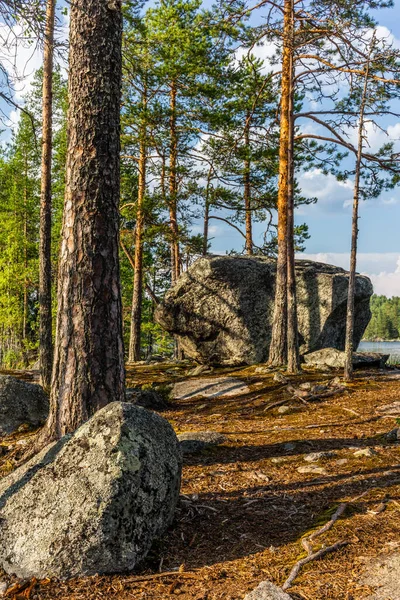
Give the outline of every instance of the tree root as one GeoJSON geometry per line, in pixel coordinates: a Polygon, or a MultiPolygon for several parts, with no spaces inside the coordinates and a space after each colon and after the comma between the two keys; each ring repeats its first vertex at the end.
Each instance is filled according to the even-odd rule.
{"type": "Polygon", "coordinates": [[[302,544],[307,553],[307,556],[301,559],[295,564],[290,573],[289,576],[283,585],[281,589],[286,590],[290,588],[304,565],[325,555],[347,545],[350,542],[344,541],[339,541],[332,545],[325,547],[323,546],[319,551],[313,551],[312,542],[318,537],[331,529],[334,524],[344,512],[349,504],[360,498],[361,496],[358,497],[349,502],[343,503],[340,504],[330,520],[321,528],[302,540],[302,544]]]}

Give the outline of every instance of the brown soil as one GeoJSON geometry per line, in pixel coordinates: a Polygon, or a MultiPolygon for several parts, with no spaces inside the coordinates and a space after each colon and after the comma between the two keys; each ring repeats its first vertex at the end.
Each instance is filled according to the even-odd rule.
{"type": "MultiPolygon", "coordinates": [[[[396,417],[383,417],[375,410],[381,405],[400,400],[400,380],[390,379],[381,372],[358,373],[356,380],[337,396],[306,403],[292,399],[284,384],[275,382],[272,373],[258,375],[253,368],[229,370],[230,375],[245,380],[253,389],[249,395],[227,399],[193,399],[176,402],[163,414],[173,425],[177,432],[207,430],[223,433],[229,439],[224,445],[185,459],[181,495],[175,522],[168,533],[154,548],[144,564],[132,574],[86,578],[67,582],[44,582],[8,597],[23,598],[78,600],[82,599],[159,600],[178,596],[183,600],[240,600],[264,578],[282,586],[294,564],[305,555],[300,539],[328,522],[340,502],[350,502],[343,515],[328,532],[316,540],[315,549],[342,541],[348,542],[346,546],[305,566],[289,592],[297,600],[360,600],[368,596],[369,588],[359,583],[365,562],[381,553],[393,551],[400,539],[400,445],[385,442],[384,434],[396,426],[396,417]],[[317,463],[326,469],[326,474],[300,474],[297,469],[308,464],[303,457],[305,453],[333,450],[335,457],[317,463]],[[293,410],[284,414],[265,407],[286,397],[293,410]],[[355,449],[367,447],[375,449],[377,453],[371,457],[354,457],[355,449]]],[[[130,385],[161,385],[184,378],[187,367],[169,365],[137,366],[128,372],[130,385]]],[[[0,460],[0,475],[11,470],[22,449],[14,443],[28,434],[21,433],[4,442],[14,448],[0,460]]],[[[302,381],[326,382],[337,374],[308,373],[290,379],[295,386],[302,381]]],[[[221,369],[213,373],[218,376],[229,371],[221,369]]]]}

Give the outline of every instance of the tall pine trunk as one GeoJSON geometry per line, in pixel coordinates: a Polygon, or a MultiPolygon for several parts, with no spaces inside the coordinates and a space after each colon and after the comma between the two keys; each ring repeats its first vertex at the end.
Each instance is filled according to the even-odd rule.
{"type": "Polygon", "coordinates": [[[177,170],[178,148],[178,142],[176,116],[176,111],[177,91],[176,82],[172,82],[170,90],[170,150],[169,173],[169,209],[170,219],[171,241],[171,281],[174,285],[180,274],[180,262],[179,239],[179,233],[177,215],[177,170]]]}
{"type": "Polygon", "coordinates": [[[297,304],[296,291],[295,262],[294,233],[294,115],[294,80],[293,55],[292,53],[291,70],[291,85],[289,107],[289,137],[288,160],[288,212],[287,235],[287,311],[287,369],[288,373],[294,374],[298,372],[300,368],[300,362],[298,336],[297,304]]]}
{"type": "Polygon", "coordinates": [[[209,222],[210,210],[210,194],[212,171],[212,166],[210,166],[207,179],[204,216],[203,229],[203,250],[202,252],[203,256],[206,256],[208,252],[209,222]]]}
{"type": "Polygon", "coordinates": [[[249,128],[247,124],[250,119],[250,115],[246,114],[246,125],[244,133],[245,150],[244,171],[243,175],[244,193],[245,219],[245,232],[246,238],[245,249],[245,253],[249,255],[253,254],[252,220],[251,205],[251,194],[250,171],[251,166],[250,161],[250,147],[249,128]]]}
{"type": "MultiPolygon", "coordinates": [[[[179,232],[177,212],[177,193],[178,189],[177,176],[178,142],[176,115],[177,88],[175,80],[173,81],[170,90],[170,146],[169,169],[169,208],[171,236],[171,284],[174,285],[180,275],[181,267],[179,241],[179,232]]],[[[178,338],[175,338],[175,347],[174,354],[176,359],[183,359],[183,353],[180,347],[178,338]]]]}
{"type": "Polygon", "coordinates": [[[119,183],[121,60],[122,17],[120,0],[75,0],[71,6],[70,37],[68,136],[65,201],[59,266],[58,305],[55,351],[47,437],[56,438],[73,431],[99,409],[111,402],[123,400],[125,379],[122,328],[119,261],[119,183]]]}
{"type": "Polygon", "coordinates": [[[52,151],[52,108],[53,86],[52,82],[53,70],[54,42],[55,10],[56,0],[47,0],[46,17],[46,26],[44,48],[43,83],[43,113],[41,183],[39,252],[39,357],[41,384],[45,390],[50,390],[53,356],[52,327],[51,268],[51,218],[52,204],[51,181],[52,151]]]}
{"type": "Polygon", "coordinates": [[[146,185],[146,155],[147,151],[144,131],[141,136],[138,167],[139,173],[137,212],[135,238],[134,273],[130,336],[129,345],[129,362],[136,362],[140,360],[141,342],[141,329],[142,311],[143,289],[143,247],[144,215],[143,204],[145,195],[146,185]]]}
{"type": "Polygon", "coordinates": [[[292,62],[292,30],[293,26],[292,15],[293,9],[292,0],[284,0],[284,9],[283,53],[282,62],[280,125],[279,170],[278,201],[278,251],[274,310],[271,341],[269,355],[269,361],[271,365],[278,366],[286,363],[287,357],[287,264],[288,210],[288,198],[289,176],[288,162],[289,154],[290,124],[289,113],[291,90],[292,62]]]}
{"type": "Polygon", "coordinates": [[[364,119],[367,96],[370,61],[371,55],[375,41],[375,33],[371,41],[369,57],[366,65],[363,90],[360,107],[358,133],[358,145],[355,169],[352,220],[351,250],[347,309],[346,328],[345,357],[344,378],[348,381],[352,380],[353,370],[354,332],[354,302],[356,279],[357,256],[358,234],[358,220],[361,170],[361,165],[363,149],[363,139],[364,119]]]}

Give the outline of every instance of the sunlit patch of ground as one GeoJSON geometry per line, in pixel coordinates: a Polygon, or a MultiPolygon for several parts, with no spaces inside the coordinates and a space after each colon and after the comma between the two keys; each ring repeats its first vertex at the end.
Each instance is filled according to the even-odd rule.
{"type": "MultiPolygon", "coordinates": [[[[299,400],[294,400],[284,384],[274,381],[272,373],[255,373],[256,367],[218,370],[205,374],[207,378],[224,374],[244,380],[250,387],[250,394],[226,399],[192,399],[173,402],[163,414],[173,425],[177,432],[209,430],[223,433],[228,440],[224,445],[185,459],[181,495],[175,522],[164,539],[155,546],[145,563],[133,574],[110,577],[97,577],[61,583],[51,582],[39,586],[31,593],[39,600],[59,599],[76,600],[81,599],[156,600],[179,596],[184,600],[240,600],[264,578],[282,586],[295,562],[305,554],[300,539],[327,522],[341,501],[350,502],[343,515],[327,533],[318,538],[317,548],[340,541],[349,542],[345,547],[305,566],[290,591],[293,598],[299,600],[360,600],[368,596],[368,587],[359,583],[365,562],[382,552],[392,552],[400,540],[400,445],[386,442],[384,434],[396,426],[396,417],[381,417],[376,408],[400,400],[400,381],[388,379],[378,371],[357,374],[357,380],[336,396],[305,404],[299,400]],[[325,473],[300,473],[297,468],[310,464],[303,460],[306,453],[332,450],[334,457],[316,463],[325,473]],[[265,410],[268,405],[286,399],[291,410],[282,414],[275,408],[265,410]],[[377,453],[371,456],[354,457],[355,450],[369,447],[377,453]]],[[[184,379],[190,366],[171,364],[128,367],[128,385],[160,386],[165,394],[170,383],[184,379]]],[[[6,474],[20,454],[17,443],[23,444],[24,432],[2,442],[10,448],[9,454],[0,458],[0,474],[6,474]]],[[[305,381],[326,382],[338,373],[309,372],[290,379],[293,386],[305,381]]]]}

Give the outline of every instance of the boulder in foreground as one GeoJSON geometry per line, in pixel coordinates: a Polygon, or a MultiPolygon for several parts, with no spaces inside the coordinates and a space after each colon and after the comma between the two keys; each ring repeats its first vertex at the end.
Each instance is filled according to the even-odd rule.
{"type": "MultiPolygon", "coordinates": [[[[201,363],[226,364],[253,364],[265,362],[268,356],[272,324],[275,290],[276,261],[263,257],[206,256],[199,259],[184,273],[167,293],[156,311],[156,320],[166,330],[178,337],[182,348],[187,356],[201,363]]],[[[348,272],[338,267],[299,259],[296,265],[300,350],[302,354],[327,347],[344,350],[348,285],[348,272]]],[[[373,289],[368,277],[356,275],[354,344],[357,348],[371,316],[369,304],[373,289]]]]}
{"type": "Polygon", "coordinates": [[[8,435],[14,432],[23,424],[27,424],[33,427],[38,427],[46,421],[48,415],[49,405],[49,401],[47,396],[41,386],[21,381],[10,376],[4,376],[0,375],[0,436],[8,435]]]}
{"type": "Polygon", "coordinates": [[[181,455],[177,438],[170,424],[157,414],[127,403],[113,403],[100,410],[71,436],[67,436],[46,448],[28,463],[0,481],[0,564],[7,573],[13,573],[20,577],[47,577],[68,578],[77,576],[128,571],[146,556],[155,538],[163,534],[173,518],[180,487],[181,455]]]}

